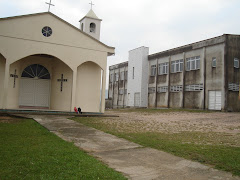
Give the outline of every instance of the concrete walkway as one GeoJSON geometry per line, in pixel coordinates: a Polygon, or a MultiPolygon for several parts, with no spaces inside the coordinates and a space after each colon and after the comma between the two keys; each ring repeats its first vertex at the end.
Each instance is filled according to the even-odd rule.
{"type": "Polygon", "coordinates": [[[152,180],[156,179],[171,180],[207,180],[205,179],[214,180],[240,180],[240,177],[234,177],[229,173],[213,169],[207,166],[178,157],[172,155],[161,151],[150,148],[145,148],[139,145],[100,131],[83,125],[74,121],[70,120],[63,116],[25,115],[26,116],[34,119],[43,126],[63,139],[70,142],[74,142],[75,145],[81,149],[85,150],[105,163],[110,167],[124,174],[127,178],[135,180],[152,180]]]}

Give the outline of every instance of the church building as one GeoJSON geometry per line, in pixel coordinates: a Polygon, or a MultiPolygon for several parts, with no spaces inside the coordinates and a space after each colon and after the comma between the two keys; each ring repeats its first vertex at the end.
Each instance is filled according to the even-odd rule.
{"type": "Polygon", "coordinates": [[[99,41],[100,37],[100,29],[101,21],[91,9],[80,21],[79,29],[50,12],[39,13],[13,17],[0,18],[0,109],[43,109],[61,111],[74,111],[74,107],[80,107],[83,112],[99,112],[103,113],[105,108],[105,89],[106,77],[107,57],[115,54],[115,48],[106,45],[99,41]]]}

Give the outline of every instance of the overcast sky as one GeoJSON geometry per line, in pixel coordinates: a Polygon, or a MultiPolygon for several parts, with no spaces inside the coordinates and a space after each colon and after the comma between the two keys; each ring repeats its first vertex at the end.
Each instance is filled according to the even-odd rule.
{"type": "MultiPolygon", "coordinates": [[[[108,66],[114,64],[126,61],[128,60],[128,51],[141,46],[146,46],[150,48],[150,54],[202,40],[225,34],[240,34],[240,0],[93,0],[94,5],[93,10],[102,21],[101,36],[100,40],[107,45],[112,46],[116,48],[115,55],[108,58],[108,66]]],[[[90,0],[51,0],[55,6],[51,8],[51,12],[75,26],[79,27],[79,21],[90,9],[90,0]]],[[[48,7],[45,2],[50,0],[0,0],[0,17],[18,16],[19,15],[43,12],[47,11],[48,7]]]]}

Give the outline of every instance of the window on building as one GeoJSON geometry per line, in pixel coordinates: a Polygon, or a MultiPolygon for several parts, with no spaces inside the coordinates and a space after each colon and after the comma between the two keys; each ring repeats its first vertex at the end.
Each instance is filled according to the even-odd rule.
{"type": "Polygon", "coordinates": [[[200,56],[194,56],[196,57],[187,58],[186,61],[187,65],[186,69],[187,71],[196,70],[200,69],[200,56]]]}
{"type": "Polygon", "coordinates": [[[182,91],[183,87],[182,85],[178,85],[174,86],[171,86],[170,88],[170,92],[178,92],[182,91]]]}
{"type": "Polygon", "coordinates": [[[203,89],[203,84],[195,84],[193,85],[186,85],[185,87],[185,91],[202,91],[203,89]]]}
{"type": "Polygon", "coordinates": [[[120,80],[124,80],[124,72],[125,71],[121,72],[120,76],[120,80]]]}
{"type": "Polygon", "coordinates": [[[183,59],[179,60],[173,61],[171,61],[171,73],[182,72],[183,70],[183,59]]]}
{"type": "Polygon", "coordinates": [[[124,89],[120,89],[119,92],[120,95],[124,94],[124,89]]]}
{"type": "Polygon", "coordinates": [[[234,68],[239,68],[239,59],[238,58],[234,58],[234,68]]]}
{"type": "Polygon", "coordinates": [[[229,91],[239,91],[239,84],[237,83],[229,83],[228,88],[229,91]]]}
{"type": "Polygon", "coordinates": [[[216,57],[213,57],[212,60],[212,67],[216,67],[216,57]]]}
{"type": "Polygon", "coordinates": [[[95,33],[96,25],[95,23],[90,23],[90,32],[95,33]]]}
{"type": "Polygon", "coordinates": [[[125,74],[125,80],[129,79],[128,78],[128,71],[126,71],[125,74]]]}
{"type": "Polygon", "coordinates": [[[155,76],[156,74],[156,65],[151,65],[151,76],[155,76]]]}
{"type": "Polygon", "coordinates": [[[169,63],[167,61],[166,63],[162,63],[158,65],[158,69],[159,75],[168,74],[168,67],[169,63]]]}
{"type": "Polygon", "coordinates": [[[33,64],[31,65],[26,67],[23,72],[21,76],[22,77],[32,78],[41,79],[50,79],[50,74],[48,70],[43,66],[38,64],[33,64]]]}
{"type": "Polygon", "coordinates": [[[134,78],[134,66],[133,69],[133,75],[132,73],[133,76],[133,80],[134,78]]]}
{"type": "Polygon", "coordinates": [[[113,82],[114,80],[114,78],[113,74],[110,74],[110,82],[113,82]]]}
{"type": "Polygon", "coordinates": [[[43,36],[48,37],[50,37],[51,36],[53,32],[51,28],[47,26],[46,26],[42,28],[42,32],[43,36]]]}
{"type": "Polygon", "coordinates": [[[118,98],[118,102],[119,100],[121,102],[123,99],[123,95],[121,93],[118,98]]]}
{"type": "Polygon", "coordinates": [[[119,74],[117,73],[115,73],[115,81],[118,81],[119,79],[119,74]]]}
{"type": "Polygon", "coordinates": [[[112,92],[109,91],[109,98],[112,98],[112,92]]]}
{"type": "Polygon", "coordinates": [[[160,86],[162,87],[158,87],[157,92],[159,93],[163,93],[168,92],[168,86],[160,86]]]}
{"type": "Polygon", "coordinates": [[[148,93],[155,93],[155,87],[149,87],[148,89],[148,93]]]}
{"type": "Polygon", "coordinates": [[[127,89],[125,89],[124,92],[124,94],[127,94],[127,89]]]}

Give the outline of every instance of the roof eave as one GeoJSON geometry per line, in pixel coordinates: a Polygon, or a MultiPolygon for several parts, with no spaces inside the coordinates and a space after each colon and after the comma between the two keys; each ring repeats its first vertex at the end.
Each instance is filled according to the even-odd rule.
{"type": "Polygon", "coordinates": [[[29,14],[17,16],[2,18],[0,18],[0,21],[13,19],[26,17],[33,16],[41,15],[45,14],[49,14],[53,16],[63,22],[75,29],[80,32],[92,39],[106,47],[107,48],[116,50],[114,49],[116,48],[109,46],[108,46],[95,38],[86,33],[73,25],[64,20],[56,15],[50,12],[43,12],[41,13],[29,14]]]}
{"type": "Polygon", "coordinates": [[[85,16],[83,18],[79,20],[80,23],[83,19],[88,18],[101,21],[103,20],[101,19],[96,18],[85,16]]]}

